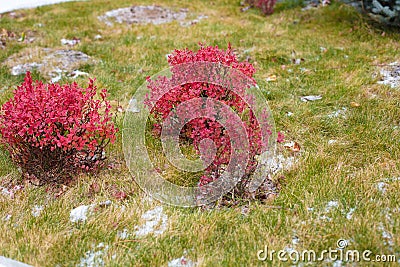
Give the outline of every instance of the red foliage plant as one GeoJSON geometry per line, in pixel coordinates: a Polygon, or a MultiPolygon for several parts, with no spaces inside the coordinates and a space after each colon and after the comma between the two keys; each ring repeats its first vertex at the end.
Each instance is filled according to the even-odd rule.
{"type": "Polygon", "coordinates": [[[273,13],[274,11],[274,9],[273,9],[276,3],[276,0],[246,0],[246,1],[250,6],[258,8],[266,15],[269,15],[273,13]]]}
{"type": "MultiPolygon", "coordinates": [[[[270,126],[266,129],[261,127],[252,110],[241,97],[231,90],[220,85],[202,82],[193,82],[182,84],[166,90],[170,81],[165,77],[159,77],[155,80],[148,79],[148,87],[152,93],[146,97],[145,103],[150,109],[155,121],[153,125],[153,135],[160,137],[162,131],[161,126],[164,120],[170,116],[171,111],[184,102],[194,98],[200,99],[204,99],[204,105],[207,112],[215,114],[216,119],[219,117],[218,112],[214,110],[208,105],[210,98],[225,105],[230,107],[241,118],[249,145],[249,160],[245,173],[247,176],[252,173],[257,165],[256,155],[262,154],[267,145],[262,138],[262,131],[267,131],[269,136],[271,135],[270,126]]],[[[203,139],[211,139],[215,145],[215,155],[212,162],[205,170],[204,175],[200,178],[199,186],[202,186],[219,178],[221,173],[228,164],[231,156],[231,140],[237,140],[233,133],[228,131],[215,119],[208,117],[197,117],[188,121],[180,131],[179,141],[194,145],[195,150],[199,153],[205,150],[201,148],[203,139]]],[[[255,85],[255,81],[252,77],[256,69],[248,62],[238,62],[238,61],[230,45],[226,51],[217,47],[200,45],[200,49],[195,52],[187,49],[183,50],[176,50],[168,58],[168,62],[172,68],[181,64],[201,62],[212,62],[219,63],[243,74],[255,85]]],[[[196,113],[195,108],[189,105],[188,107],[187,114],[192,114],[196,113]]],[[[233,122],[228,119],[228,124],[233,122]]],[[[240,88],[244,90],[247,88],[240,88]]]]}
{"type": "Polygon", "coordinates": [[[106,159],[104,150],[107,145],[115,141],[117,129],[112,121],[111,106],[106,99],[106,89],[101,90],[100,99],[95,99],[97,89],[92,78],[87,88],[81,88],[75,83],[62,85],[56,84],[45,84],[39,81],[33,83],[31,75],[28,71],[23,83],[14,92],[14,97],[1,106],[0,113],[0,143],[9,153],[14,163],[20,167],[25,177],[40,184],[52,182],[59,183],[70,181],[73,176],[83,171],[92,172],[100,169],[106,159]]]}

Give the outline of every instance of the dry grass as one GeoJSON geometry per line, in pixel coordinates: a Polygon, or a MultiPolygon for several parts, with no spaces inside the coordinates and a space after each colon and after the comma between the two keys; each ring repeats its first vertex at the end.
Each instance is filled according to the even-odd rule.
{"type": "MultiPolygon", "coordinates": [[[[112,8],[128,7],[132,1],[95,1],[67,3],[16,12],[24,14],[21,18],[13,19],[4,14],[0,21],[0,27],[16,32],[36,30],[40,38],[29,45],[10,40],[5,50],[0,50],[1,62],[13,54],[38,47],[60,48],[60,39],[77,37],[82,41],[74,48],[100,60],[98,64],[81,68],[97,78],[98,88],[109,88],[112,100],[125,106],[135,91],[144,81],[146,76],[153,75],[167,67],[165,56],[177,47],[195,49],[199,41],[225,48],[230,42],[242,59],[249,58],[257,68],[256,78],[266,97],[279,130],[284,132],[287,139],[299,142],[303,151],[294,167],[279,174],[284,182],[279,197],[266,204],[250,203],[248,213],[242,215],[242,207],[203,211],[197,208],[187,209],[164,206],[164,212],[168,217],[168,228],[162,235],[137,238],[133,235],[124,240],[117,236],[125,227],[132,234],[143,222],[142,213],[162,204],[155,201],[149,201],[133,180],[124,164],[120,139],[108,152],[116,167],[97,176],[81,177],[58,198],[44,189],[26,185],[11,198],[0,193],[0,254],[36,266],[77,266],[88,250],[97,251],[96,246],[102,242],[110,248],[101,256],[106,266],[166,266],[168,262],[183,255],[202,266],[288,266],[286,262],[262,262],[257,259],[257,251],[267,245],[271,249],[278,250],[291,247],[299,251],[304,249],[320,251],[336,247],[336,241],[341,238],[349,241],[349,249],[371,250],[374,254],[395,254],[400,261],[399,181],[386,179],[400,176],[400,165],[399,161],[400,89],[377,85],[378,64],[400,61],[400,35],[392,30],[376,27],[349,7],[335,3],[323,9],[303,11],[299,8],[289,9],[282,4],[272,16],[264,17],[254,9],[241,14],[238,4],[231,1],[215,1],[211,3],[200,1],[185,2],[173,0],[162,1],[163,6],[188,8],[192,12],[210,17],[185,29],[176,22],[160,26],[150,25],[115,25],[110,28],[96,18],[112,8]],[[95,208],[85,223],[70,223],[70,211],[77,206],[95,204],[109,199],[114,202],[111,206],[95,208]],[[299,97],[312,94],[322,95],[324,99],[313,102],[301,102],[299,97]],[[345,117],[329,118],[328,115],[345,107],[345,117]],[[33,205],[42,205],[44,209],[37,218],[32,215],[33,205]],[[125,191],[129,197],[121,201],[115,198],[116,191],[125,191]],[[293,50],[296,58],[305,58],[299,66],[292,63],[293,50]],[[269,74],[278,76],[276,82],[265,82],[269,74]],[[336,202],[338,206],[326,211],[329,201],[336,202]],[[384,194],[378,187],[380,181],[386,183],[384,194]],[[93,184],[99,185],[99,190],[93,191],[93,184]],[[94,40],[96,34],[102,35],[102,39],[94,40]],[[357,102],[359,106],[352,106],[351,102],[357,102]],[[353,208],[351,219],[347,218],[353,208]]],[[[0,67],[0,104],[12,96],[12,90],[24,78],[11,76],[5,64],[0,67]]],[[[0,151],[0,177],[18,173],[4,152],[0,151]]],[[[10,177],[2,177],[0,185],[9,187],[10,177]]],[[[86,77],[76,80],[83,85],[87,84],[86,77]]],[[[363,262],[359,265],[370,266],[380,264],[363,262]]],[[[39,73],[33,78],[44,79],[39,73]]],[[[137,4],[152,4],[144,0],[137,4]]],[[[122,128],[122,117],[117,122],[122,128]]],[[[62,82],[71,82],[65,77],[62,82]]]]}

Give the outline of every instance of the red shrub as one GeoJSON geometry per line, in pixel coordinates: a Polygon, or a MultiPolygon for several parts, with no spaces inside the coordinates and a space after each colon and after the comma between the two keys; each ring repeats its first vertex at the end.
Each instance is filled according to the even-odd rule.
{"type": "Polygon", "coordinates": [[[33,83],[30,73],[27,72],[24,82],[14,93],[14,97],[4,104],[0,110],[0,143],[8,150],[13,161],[21,168],[24,175],[30,179],[38,180],[41,184],[45,182],[63,182],[81,171],[94,171],[98,170],[105,158],[104,149],[110,142],[114,142],[117,130],[112,121],[111,107],[106,98],[106,89],[100,93],[101,100],[95,100],[96,88],[92,79],[86,89],[81,88],[75,83],[62,85],[56,84],[44,84],[38,81],[33,83]]]}
{"type": "MultiPolygon", "coordinates": [[[[175,78],[159,77],[155,80],[148,79],[148,87],[151,91],[151,95],[147,96],[145,103],[151,109],[151,113],[157,122],[153,125],[153,131],[154,135],[159,137],[161,133],[161,125],[167,118],[172,110],[182,103],[194,98],[202,98],[203,107],[209,108],[208,114],[219,114],[213,106],[208,104],[210,98],[227,105],[244,120],[242,122],[246,131],[249,144],[249,162],[245,172],[250,175],[257,165],[256,156],[260,154],[267,145],[262,141],[262,131],[268,132],[268,136],[272,132],[268,129],[261,128],[253,112],[246,102],[233,91],[216,84],[200,82],[188,83],[177,86],[173,88],[169,88],[169,82],[175,78]]],[[[232,132],[227,133],[226,129],[216,120],[210,118],[198,117],[189,121],[180,132],[180,141],[187,143],[193,144],[199,154],[201,149],[201,141],[204,139],[211,139],[215,144],[216,155],[212,163],[208,166],[200,180],[199,185],[201,186],[219,178],[221,173],[228,164],[231,156],[231,139],[236,140],[236,138],[232,132]]],[[[216,62],[232,68],[240,72],[249,78],[255,84],[253,77],[255,70],[253,66],[247,62],[238,62],[230,46],[226,51],[217,47],[201,45],[200,49],[194,52],[187,49],[183,50],[175,50],[173,54],[168,57],[169,64],[173,67],[183,63],[206,62],[216,62]]],[[[198,110],[194,109],[193,105],[188,105],[186,114],[197,114],[198,110]]],[[[228,125],[234,121],[227,120],[228,125]]],[[[247,88],[239,88],[244,91],[247,88]]]]}

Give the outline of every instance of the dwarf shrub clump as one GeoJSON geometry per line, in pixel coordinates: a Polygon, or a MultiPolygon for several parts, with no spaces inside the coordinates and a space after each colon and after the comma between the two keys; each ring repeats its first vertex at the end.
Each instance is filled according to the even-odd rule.
{"type": "MultiPolygon", "coordinates": [[[[201,45],[199,51],[183,50],[175,50],[168,58],[168,62],[173,71],[171,79],[162,76],[152,80],[148,78],[148,87],[151,91],[144,102],[150,109],[150,113],[153,117],[152,132],[155,137],[160,137],[163,131],[162,125],[179,105],[185,102],[189,103],[191,99],[204,99],[199,101],[205,101],[199,105],[205,107],[207,114],[212,114],[216,116],[203,117],[197,117],[187,122],[180,131],[179,136],[180,144],[190,144],[194,146],[196,152],[200,155],[202,150],[202,140],[211,139],[215,145],[215,156],[202,175],[198,184],[201,187],[219,178],[229,163],[232,153],[231,140],[236,140],[235,133],[227,131],[218,121],[218,110],[209,104],[211,99],[230,107],[231,111],[240,116],[249,145],[248,152],[249,158],[244,177],[248,177],[257,167],[256,155],[260,155],[266,149],[267,145],[261,136],[266,133],[271,136],[270,126],[261,127],[253,112],[244,99],[231,90],[220,85],[206,82],[189,82],[170,88],[170,81],[176,79],[177,74],[174,70],[182,64],[192,64],[210,62],[221,64],[240,73],[250,81],[250,86],[256,86],[253,76],[255,69],[251,63],[238,61],[230,45],[225,51],[217,47],[201,45]]],[[[196,114],[196,108],[189,104],[186,114],[196,114]]],[[[246,183],[246,178],[242,178],[240,186],[246,183]]],[[[177,110],[175,115],[183,117],[178,113],[182,112],[177,110]]],[[[247,88],[239,88],[244,92],[247,88]]],[[[227,124],[233,122],[228,119],[227,124]]],[[[239,195],[244,192],[240,190],[239,195]]]]}
{"type": "Polygon", "coordinates": [[[30,74],[28,71],[23,83],[14,92],[14,96],[0,108],[0,143],[9,153],[14,163],[20,167],[25,178],[39,184],[50,183],[66,183],[75,175],[83,171],[92,172],[99,170],[103,166],[105,158],[104,148],[115,141],[117,129],[112,121],[111,106],[106,99],[106,89],[101,90],[100,99],[95,99],[97,89],[92,78],[87,88],[81,88],[75,83],[62,85],[56,84],[45,84],[39,81],[33,82],[30,74]]]}
{"type": "Polygon", "coordinates": [[[266,15],[269,15],[273,13],[274,11],[274,7],[276,3],[276,0],[246,0],[246,1],[250,6],[258,8],[266,15]]]}

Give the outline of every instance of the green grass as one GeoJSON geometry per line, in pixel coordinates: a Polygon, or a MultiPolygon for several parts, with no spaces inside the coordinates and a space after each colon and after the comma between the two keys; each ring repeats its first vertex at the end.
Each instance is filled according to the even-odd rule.
{"type": "MultiPolygon", "coordinates": [[[[190,12],[207,15],[208,19],[184,29],[177,22],[161,25],[121,25],[107,26],[96,18],[111,9],[130,6],[133,2],[124,0],[106,1],[95,0],[86,2],[74,2],[17,11],[22,17],[13,19],[6,15],[0,18],[0,27],[19,34],[30,29],[36,31],[36,41],[30,45],[13,41],[7,42],[7,48],[0,51],[0,62],[25,48],[38,47],[61,48],[60,39],[78,37],[82,42],[73,48],[82,51],[102,62],[81,68],[96,77],[98,88],[109,88],[111,100],[126,106],[137,88],[145,81],[145,77],[153,75],[168,67],[165,56],[176,48],[196,49],[198,41],[226,48],[229,43],[241,53],[241,59],[249,56],[257,69],[256,78],[266,97],[275,119],[277,129],[284,132],[287,140],[297,141],[303,147],[294,167],[279,174],[284,182],[279,196],[266,204],[250,203],[248,216],[242,215],[241,207],[226,208],[206,211],[195,208],[186,209],[164,206],[164,211],[168,216],[168,230],[158,236],[150,235],[140,239],[120,240],[116,233],[126,228],[133,234],[136,225],[143,225],[142,214],[161,203],[145,201],[145,195],[135,183],[124,163],[120,135],[108,154],[116,164],[116,168],[95,176],[83,176],[60,197],[55,198],[43,188],[27,185],[11,199],[0,194],[0,254],[36,266],[76,266],[84,255],[102,242],[109,247],[103,258],[106,266],[166,266],[168,262],[183,255],[187,249],[187,257],[202,266],[290,266],[288,262],[257,260],[257,251],[267,246],[277,251],[291,246],[299,251],[335,248],[338,238],[349,240],[349,249],[371,250],[373,255],[394,253],[400,261],[400,212],[399,181],[388,182],[386,193],[382,194],[377,187],[377,183],[391,177],[400,177],[400,132],[397,127],[400,123],[400,90],[377,84],[373,75],[379,71],[377,64],[400,61],[400,35],[393,30],[377,27],[350,7],[336,3],[321,9],[303,11],[293,3],[278,7],[273,15],[264,18],[256,9],[242,13],[237,1],[190,1],[167,0],[159,4],[174,8],[189,8],[190,12]],[[129,193],[129,198],[122,201],[113,200],[115,205],[98,209],[92,213],[84,224],[72,224],[69,219],[70,210],[82,204],[88,205],[113,198],[112,190],[122,190],[129,193]],[[313,102],[302,103],[299,97],[312,94],[322,95],[324,99],[313,102]],[[329,114],[343,107],[347,108],[346,117],[328,118],[329,114]],[[34,205],[45,205],[39,217],[33,217],[31,212],[34,205]],[[299,65],[291,64],[292,51],[305,60],[299,65]],[[326,213],[325,208],[330,201],[337,201],[338,207],[326,213]],[[89,186],[94,183],[101,185],[99,191],[92,194],[89,186]],[[266,82],[265,78],[272,74],[277,76],[277,82],[266,82]],[[382,229],[392,236],[390,241],[382,236],[382,229]],[[345,218],[352,208],[356,208],[351,219],[345,218]],[[292,238],[298,236],[299,243],[293,246],[292,238]],[[93,39],[98,33],[104,37],[99,40],[93,39]],[[2,219],[9,214],[12,218],[6,222],[2,219]],[[359,103],[360,107],[351,107],[351,102],[359,103]],[[337,143],[328,144],[333,138],[337,143]]],[[[12,97],[12,90],[23,81],[23,76],[11,76],[7,67],[0,65],[0,104],[12,97]]],[[[0,151],[0,181],[3,185],[11,177],[18,177],[17,172],[5,152],[0,151]]],[[[85,78],[78,78],[78,82],[83,86],[88,82],[85,78]]],[[[382,264],[363,262],[364,267],[382,264]]],[[[151,4],[154,2],[142,0],[137,4],[151,4]]],[[[34,73],[34,79],[42,79],[39,73],[34,73]]],[[[122,128],[122,117],[117,124],[122,128]]]]}

